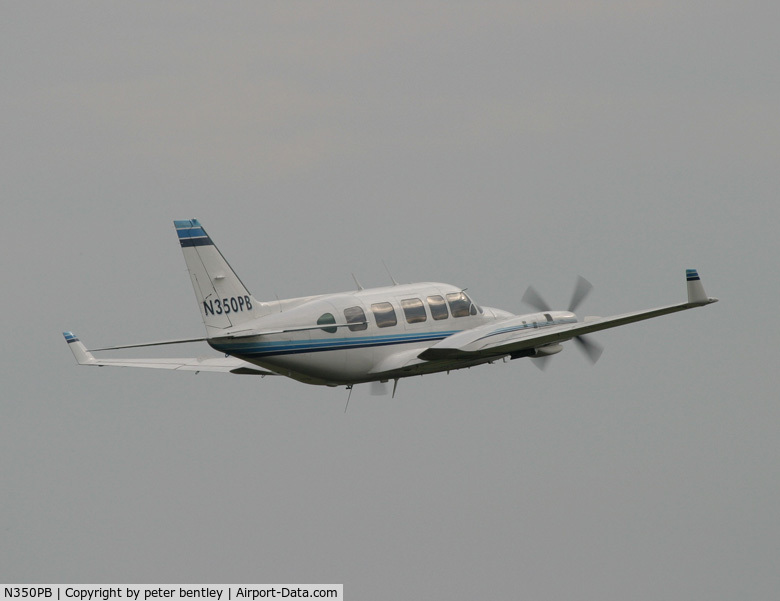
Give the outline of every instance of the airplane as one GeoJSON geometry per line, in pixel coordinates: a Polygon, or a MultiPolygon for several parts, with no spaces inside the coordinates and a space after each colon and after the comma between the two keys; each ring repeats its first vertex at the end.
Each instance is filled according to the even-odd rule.
{"type": "Polygon", "coordinates": [[[696,269],[686,269],[687,302],[605,317],[587,317],[581,322],[574,312],[593,287],[583,278],[579,278],[567,310],[553,310],[533,288],[528,288],[522,299],[537,311],[519,316],[504,310],[476,305],[461,287],[442,283],[428,282],[364,289],[356,279],[357,290],[272,301],[258,301],[247,289],[197,219],[173,221],[206,331],[205,337],[171,340],[89,349],[71,332],[62,333],[79,365],[129,367],[287,377],[307,384],[349,388],[361,383],[394,381],[393,396],[400,378],[450,371],[484,364],[529,357],[544,369],[547,359],[563,350],[563,342],[574,341],[594,364],[603,350],[587,334],[717,302],[716,298],[708,297],[696,269]],[[99,359],[92,352],[205,341],[223,357],[193,358],[99,359]]]}

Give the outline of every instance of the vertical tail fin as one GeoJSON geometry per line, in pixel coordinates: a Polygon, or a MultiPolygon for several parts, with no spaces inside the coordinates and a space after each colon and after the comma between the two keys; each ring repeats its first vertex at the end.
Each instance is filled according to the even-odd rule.
{"type": "Polygon", "coordinates": [[[205,231],[197,219],[173,221],[175,226],[207,333],[207,337],[218,336],[225,330],[265,315],[267,311],[264,305],[256,300],[249,292],[205,231]]]}

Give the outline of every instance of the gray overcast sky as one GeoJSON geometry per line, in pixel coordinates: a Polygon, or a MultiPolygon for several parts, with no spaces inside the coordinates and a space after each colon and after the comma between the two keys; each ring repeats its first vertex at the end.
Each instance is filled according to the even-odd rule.
{"type": "MultiPolygon", "coordinates": [[[[252,3],[6,2],[0,19],[3,329],[0,417],[0,580],[46,582],[343,582],[348,599],[771,599],[780,591],[780,480],[777,277],[780,164],[779,8],[768,2],[552,2],[252,3]],[[542,374],[528,360],[402,381],[396,399],[370,396],[368,386],[357,387],[345,416],[346,391],[310,387],[285,379],[77,368],[60,332],[73,329],[89,346],[201,335],[202,326],[171,220],[198,217],[254,294],[266,299],[351,289],[353,271],[366,286],[388,284],[382,260],[400,281],[435,280],[466,286],[477,302],[522,313],[523,290],[531,283],[556,305],[565,306],[578,273],[596,285],[582,312],[601,316],[683,300],[685,267],[697,267],[717,305],[601,333],[604,355],[594,368],[569,347],[542,374]]],[[[210,354],[204,344],[171,349],[171,355],[210,354]]]]}

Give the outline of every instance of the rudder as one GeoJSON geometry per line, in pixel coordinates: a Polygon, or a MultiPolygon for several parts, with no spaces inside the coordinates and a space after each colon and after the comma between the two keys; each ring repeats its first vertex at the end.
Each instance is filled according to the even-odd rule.
{"type": "Polygon", "coordinates": [[[267,313],[263,305],[254,298],[220,252],[197,219],[174,221],[176,230],[208,337],[219,336],[226,330],[257,318],[267,313]]]}

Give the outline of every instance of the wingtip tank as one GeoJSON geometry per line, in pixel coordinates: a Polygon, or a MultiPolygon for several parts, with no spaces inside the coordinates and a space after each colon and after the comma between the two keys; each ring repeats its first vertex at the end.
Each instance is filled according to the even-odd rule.
{"type": "Polygon", "coordinates": [[[688,298],[688,304],[691,306],[701,306],[719,301],[718,299],[713,297],[708,297],[705,291],[697,269],[686,269],[686,275],[688,298]]]}

